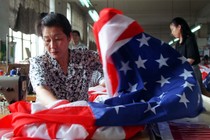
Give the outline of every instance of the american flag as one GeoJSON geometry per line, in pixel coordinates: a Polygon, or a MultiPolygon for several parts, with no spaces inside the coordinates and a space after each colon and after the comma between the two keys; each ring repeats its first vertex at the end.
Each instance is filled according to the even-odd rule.
{"type": "Polygon", "coordinates": [[[122,14],[122,12],[115,9],[106,8],[100,14],[100,20],[94,24],[94,30],[96,41],[98,45],[98,49],[103,63],[103,67],[107,89],[109,94],[114,97],[106,100],[104,104],[98,105],[100,104],[90,103],[96,118],[96,125],[138,125],[181,118],[186,117],[193,117],[201,113],[203,109],[202,105],[201,92],[193,71],[192,68],[185,58],[175,51],[172,47],[160,40],[144,32],[140,25],[134,20],[122,14]]]}
{"type": "MultiPolygon", "coordinates": [[[[176,52],[172,47],[160,40],[144,32],[140,25],[134,20],[124,15],[119,10],[107,8],[101,11],[99,20],[94,25],[94,31],[99,53],[102,60],[106,86],[106,90],[100,89],[99,94],[104,96],[104,92],[108,92],[109,98],[101,102],[85,102],[83,101],[70,103],[63,101],[59,101],[50,107],[44,108],[37,103],[33,103],[19,102],[15,103],[10,106],[11,114],[0,120],[0,132],[6,128],[12,131],[14,137],[27,137],[51,139],[71,139],[127,139],[134,135],[139,131],[143,129],[145,124],[154,123],[187,117],[194,117],[203,111],[201,92],[192,69],[190,65],[185,58],[176,52]]],[[[91,90],[92,95],[90,99],[94,100],[96,92],[91,90]]]]}
{"type": "Polygon", "coordinates": [[[199,65],[200,70],[202,75],[202,81],[207,91],[210,91],[210,66],[208,65],[199,65]]]}

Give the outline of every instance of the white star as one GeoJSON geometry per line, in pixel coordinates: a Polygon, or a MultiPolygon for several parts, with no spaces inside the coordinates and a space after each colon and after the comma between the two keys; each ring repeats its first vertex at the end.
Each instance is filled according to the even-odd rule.
{"type": "Polygon", "coordinates": [[[188,60],[183,56],[182,56],[177,59],[180,59],[182,61],[182,65],[183,64],[188,60]]]}
{"type": "Polygon", "coordinates": [[[166,92],[163,92],[158,98],[161,100],[156,103],[159,105],[161,104],[163,99],[166,95],[165,96],[166,92]]]}
{"type": "Polygon", "coordinates": [[[184,95],[176,94],[176,95],[180,97],[180,101],[178,102],[183,103],[184,103],[184,104],[187,109],[187,103],[190,101],[186,98],[185,93],[182,94],[184,95]]]}
{"type": "Polygon", "coordinates": [[[185,89],[185,87],[189,87],[192,91],[192,86],[194,86],[194,84],[190,84],[189,82],[185,81],[186,82],[182,85],[185,89]]]}
{"type": "Polygon", "coordinates": [[[165,42],[161,40],[161,47],[165,42]]]}
{"type": "Polygon", "coordinates": [[[135,62],[138,68],[142,67],[143,68],[145,69],[144,63],[148,60],[143,60],[140,55],[137,61],[135,61],[135,62]]]}
{"type": "Polygon", "coordinates": [[[118,97],[121,98],[122,94],[118,94],[118,97]]]}
{"type": "Polygon", "coordinates": [[[169,58],[164,58],[161,53],[160,59],[159,59],[155,61],[159,63],[159,67],[160,69],[163,65],[168,66],[166,62],[168,59],[169,58]]]}
{"type": "Polygon", "coordinates": [[[155,109],[160,105],[157,105],[153,107],[152,106],[151,111],[155,114],[156,114],[156,110],[155,109]]]}
{"type": "Polygon", "coordinates": [[[147,111],[151,110],[151,106],[148,102],[148,105],[147,110],[144,111],[144,113],[149,112],[147,111]]]}
{"type": "Polygon", "coordinates": [[[161,74],[161,80],[160,80],[156,82],[161,83],[161,87],[165,86],[164,85],[164,84],[169,83],[171,82],[167,81],[171,78],[164,78],[161,74]]]}
{"type": "Polygon", "coordinates": [[[146,101],[142,99],[141,100],[140,102],[146,103],[146,101]]]}
{"type": "Polygon", "coordinates": [[[133,70],[127,65],[129,65],[129,61],[125,63],[121,61],[122,67],[121,66],[120,71],[123,71],[126,76],[126,72],[129,70],[133,70]]]}
{"type": "Polygon", "coordinates": [[[129,84],[129,88],[128,91],[133,92],[137,91],[137,87],[138,83],[137,83],[133,85],[129,83],[127,84],[129,84]]]}
{"type": "Polygon", "coordinates": [[[163,99],[165,96],[166,92],[164,92],[158,97],[161,99],[163,99]]]}
{"type": "Polygon", "coordinates": [[[147,91],[145,90],[147,90],[145,84],[146,86],[147,82],[144,82],[144,86],[143,90],[147,91]]]}
{"type": "Polygon", "coordinates": [[[199,105],[201,101],[201,97],[200,93],[196,94],[198,95],[198,105],[199,105]]]}
{"type": "Polygon", "coordinates": [[[160,105],[157,105],[153,107],[150,107],[152,106],[148,103],[147,111],[146,109],[144,112],[145,113],[151,110],[154,114],[156,114],[156,110],[155,109],[160,105]]]}
{"type": "Polygon", "coordinates": [[[166,92],[163,92],[159,97],[160,101],[157,103],[160,105],[163,99],[166,95],[165,96],[166,92]]]}
{"type": "Polygon", "coordinates": [[[151,37],[147,37],[143,34],[141,39],[136,39],[140,42],[140,46],[138,47],[143,47],[141,46],[145,45],[149,46],[148,41],[150,38],[151,37]]]}
{"type": "Polygon", "coordinates": [[[119,108],[125,108],[125,106],[123,105],[117,105],[119,106],[109,107],[106,108],[114,108],[117,114],[119,113],[119,108]]]}
{"type": "Polygon", "coordinates": [[[184,73],[183,73],[179,76],[183,76],[184,78],[185,81],[188,77],[193,77],[192,72],[193,71],[188,71],[185,69],[184,68],[184,73]]]}

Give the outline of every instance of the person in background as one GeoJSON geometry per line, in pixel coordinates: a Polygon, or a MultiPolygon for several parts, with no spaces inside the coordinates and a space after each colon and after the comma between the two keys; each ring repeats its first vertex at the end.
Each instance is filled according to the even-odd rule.
{"type": "Polygon", "coordinates": [[[203,60],[203,65],[207,67],[208,68],[210,68],[208,60],[209,60],[209,56],[207,55],[205,55],[202,60],[203,60]]]}
{"type": "Polygon", "coordinates": [[[74,49],[87,49],[87,46],[82,43],[81,42],[80,32],[76,30],[73,30],[72,33],[72,43],[70,45],[71,48],[74,49]]]}
{"type": "MultiPolygon", "coordinates": [[[[57,13],[52,13],[52,12],[42,16],[38,23],[36,27],[39,27],[38,31],[42,38],[44,43],[44,46],[46,50],[45,54],[38,56],[30,58],[30,64],[29,75],[32,85],[37,97],[37,101],[44,105],[48,105],[59,99],[67,100],[70,102],[81,100],[88,100],[88,93],[89,83],[92,77],[93,72],[97,70],[103,73],[102,69],[102,65],[99,58],[98,53],[94,51],[85,49],[72,49],[72,50],[68,48],[71,37],[71,26],[67,19],[64,15],[57,13]]],[[[98,79],[98,83],[99,83],[101,79],[98,79]]]]}
{"type": "Polygon", "coordinates": [[[171,21],[170,26],[171,34],[176,38],[180,39],[179,40],[175,45],[175,49],[182,55],[184,56],[191,65],[194,71],[196,77],[200,85],[201,90],[204,95],[209,96],[210,96],[210,95],[203,85],[202,80],[201,72],[199,68],[200,58],[199,51],[196,39],[194,34],[192,33],[190,28],[186,21],[182,18],[180,17],[176,17],[171,21]]]}

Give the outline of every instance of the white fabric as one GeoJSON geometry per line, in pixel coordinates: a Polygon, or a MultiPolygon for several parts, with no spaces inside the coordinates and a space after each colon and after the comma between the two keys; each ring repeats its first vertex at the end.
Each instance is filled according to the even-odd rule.
{"type": "Polygon", "coordinates": [[[93,139],[97,139],[97,140],[101,139],[99,140],[104,140],[109,138],[110,139],[116,140],[125,139],[125,135],[126,137],[124,129],[121,127],[101,127],[97,129],[94,134],[92,138],[93,139]]]}
{"type": "Polygon", "coordinates": [[[88,135],[88,133],[85,128],[81,125],[77,124],[74,124],[70,126],[65,125],[61,126],[56,136],[59,140],[59,138],[63,140],[72,140],[81,139],[85,139],[88,135]]]}

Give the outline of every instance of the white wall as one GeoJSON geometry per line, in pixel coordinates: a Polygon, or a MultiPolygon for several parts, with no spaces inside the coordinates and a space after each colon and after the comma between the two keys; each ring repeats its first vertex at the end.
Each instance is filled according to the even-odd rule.
{"type": "Polygon", "coordinates": [[[6,34],[10,33],[9,32],[9,17],[8,19],[9,15],[9,1],[7,0],[0,0],[0,40],[1,40],[5,41],[6,39],[6,34]]]}
{"type": "Polygon", "coordinates": [[[55,12],[60,13],[66,16],[67,2],[67,0],[55,0],[55,12]]]}

